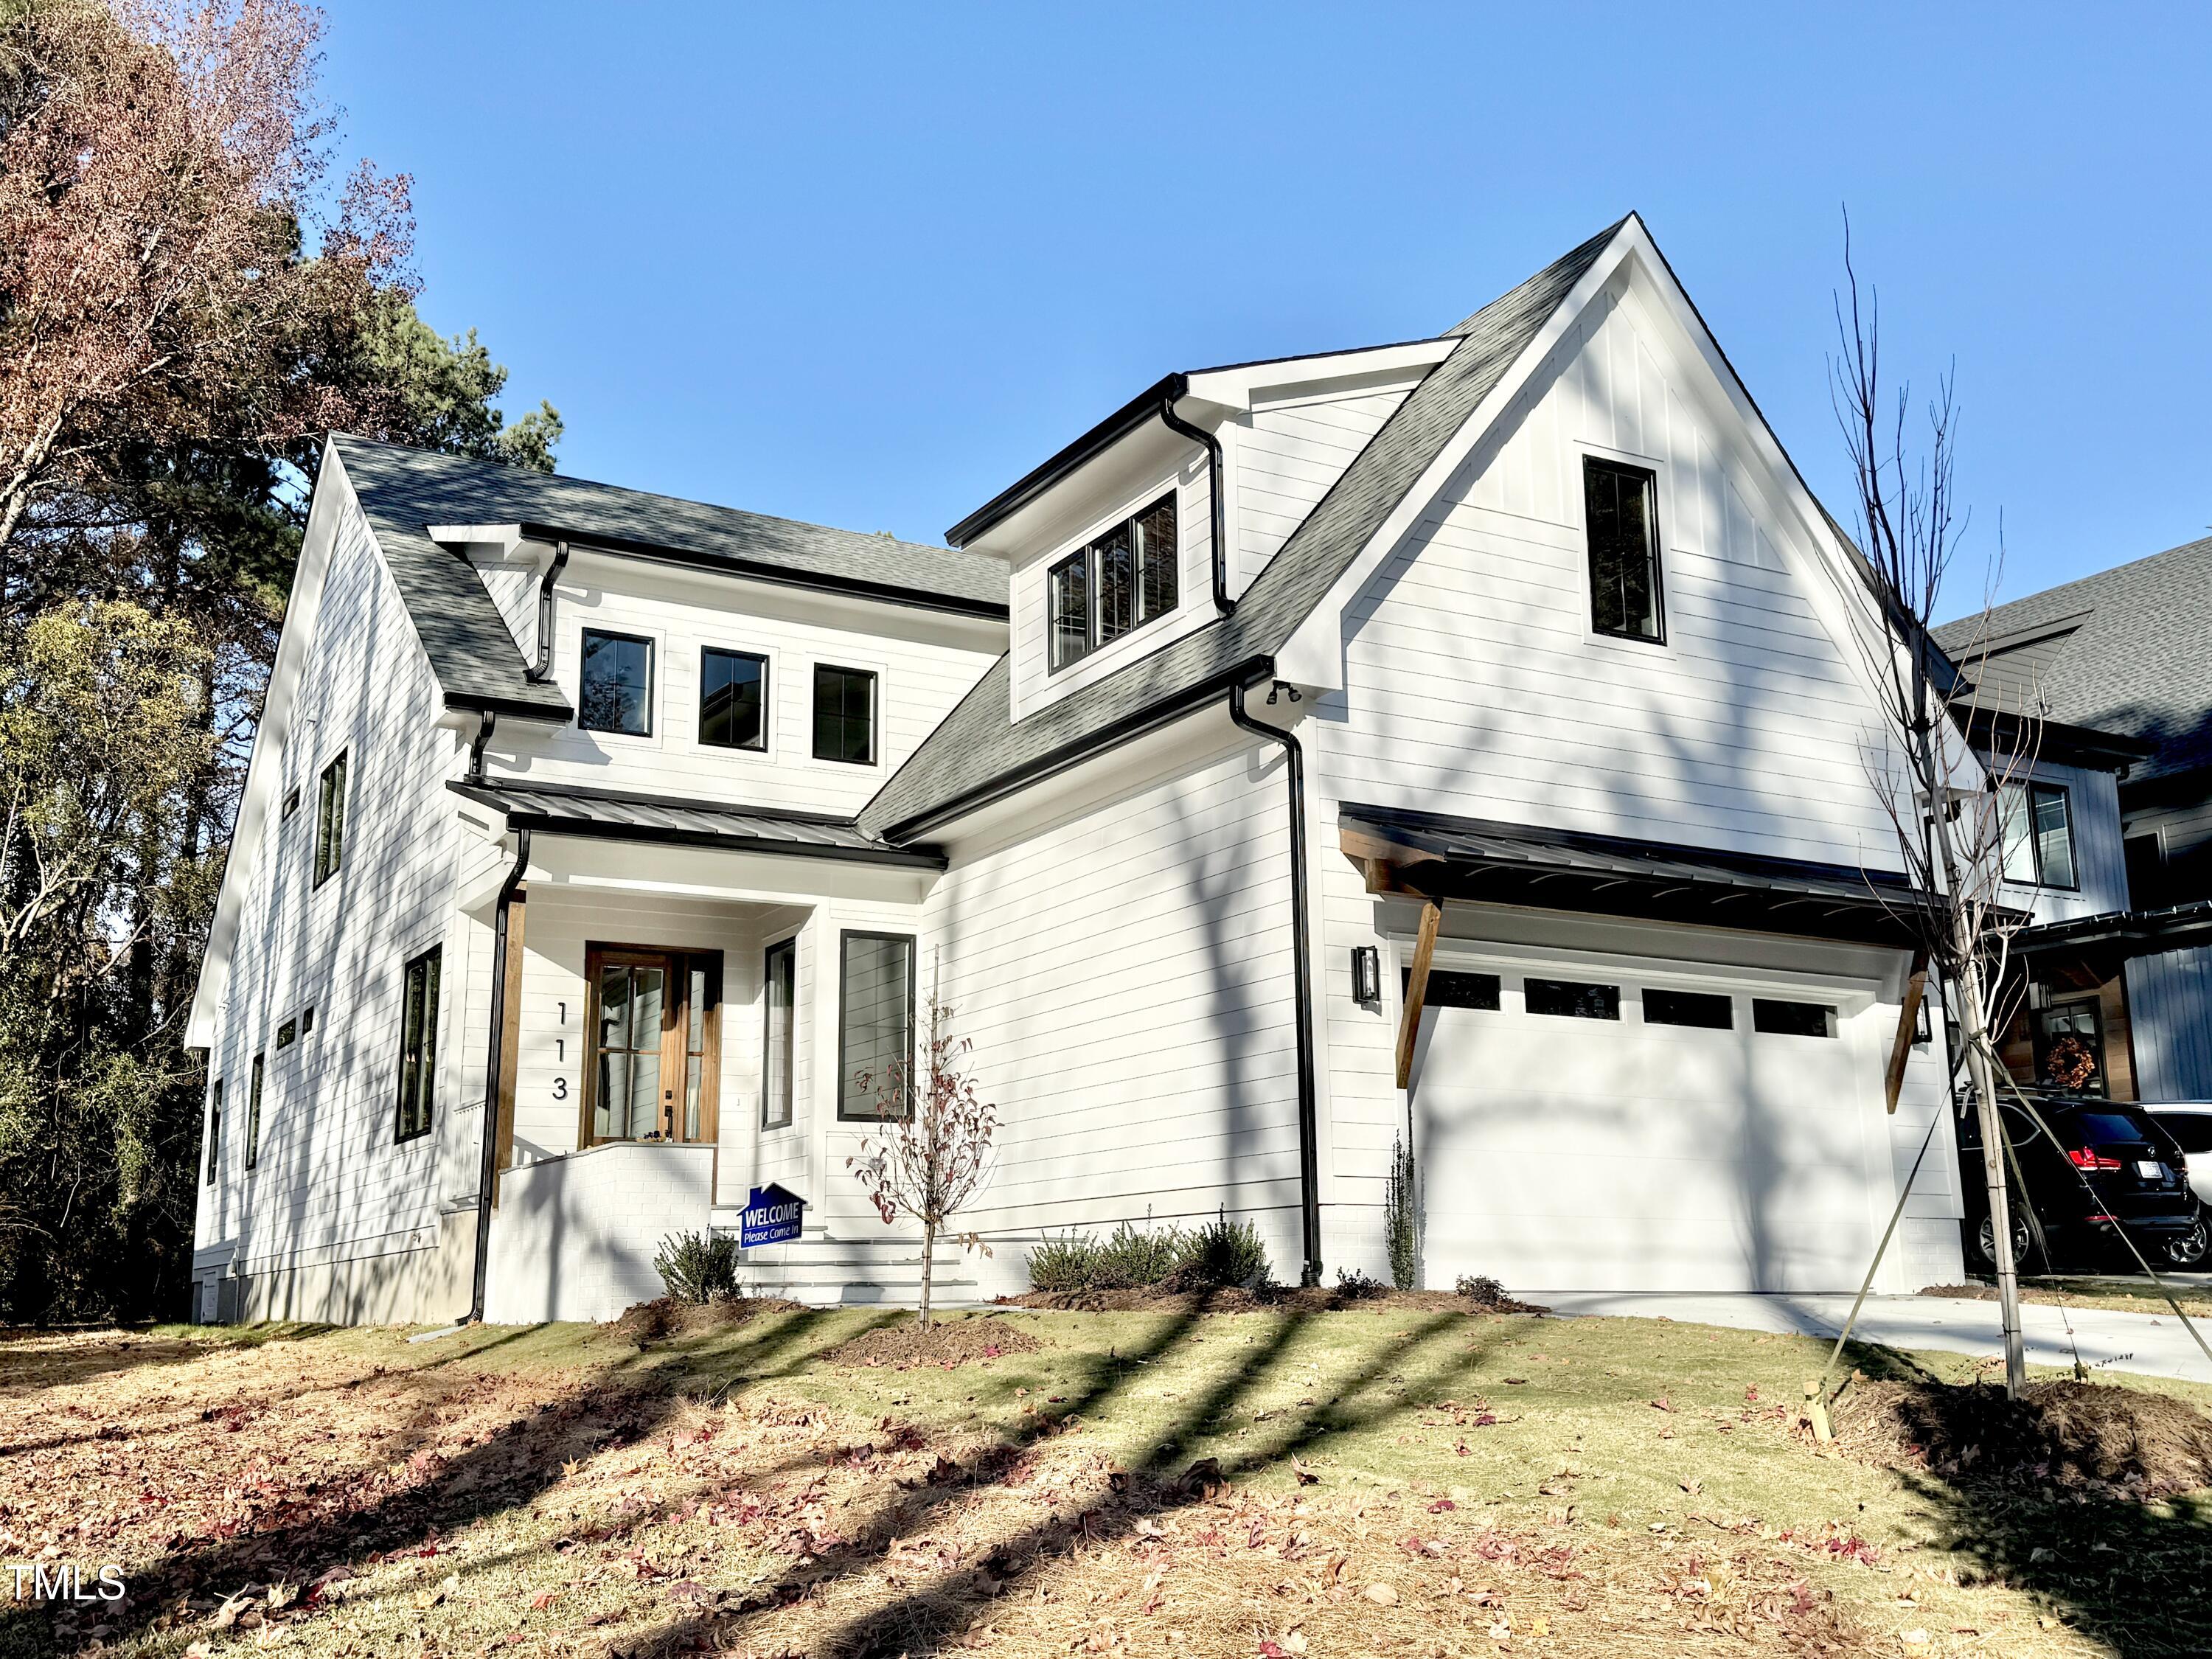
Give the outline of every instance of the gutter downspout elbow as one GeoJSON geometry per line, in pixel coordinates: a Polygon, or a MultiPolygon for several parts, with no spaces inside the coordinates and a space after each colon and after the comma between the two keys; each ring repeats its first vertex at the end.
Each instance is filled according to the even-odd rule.
{"type": "Polygon", "coordinates": [[[526,678],[533,683],[544,683],[552,677],[554,587],[569,559],[569,544],[564,540],[555,543],[554,556],[539,584],[536,626],[536,660],[526,672],[526,678]]]}
{"type": "Polygon", "coordinates": [[[1228,709],[1232,722],[1243,731],[1281,745],[1287,763],[1294,951],[1294,989],[1303,1254],[1300,1284],[1310,1287],[1322,1283],[1322,1262],[1318,1197],[1317,1097],[1303,750],[1295,735],[1251,717],[1245,706],[1247,685],[1240,683],[1231,689],[1228,709]]]}
{"type": "Polygon", "coordinates": [[[479,727],[470,744],[466,781],[477,784],[484,781],[484,756],[486,748],[494,735],[497,723],[496,711],[486,709],[479,711],[479,727]]]}
{"type": "Polygon", "coordinates": [[[480,1162],[471,1305],[464,1323],[482,1323],[486,1310],[492,1204],[496,1176],[499,1105],[503,1079],[507,975],[511,908],[528,866],[532,831],[526,828],[518,830],[516,858],[500,890],[496,905],[484,1109],[480,1162]]]}
{"type": "Polygon", "coordinates": [[[1223,452],[1217,435],[1180,417],[1174,406],[1188,391],[1188,376],[1177,375],[1176,384],[1163,398],[1159,417],[1169,429],[1203,447],[1207,455],[1210,515],[1212,592],[1217,616],[1227,616],[1234,606],[1227,591],[1225,509],[1223,452]]]}

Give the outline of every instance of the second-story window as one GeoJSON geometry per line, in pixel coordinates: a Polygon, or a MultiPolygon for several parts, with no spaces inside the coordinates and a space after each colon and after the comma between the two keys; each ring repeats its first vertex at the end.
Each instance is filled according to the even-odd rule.
{"type": "Polygon", "coordinates": [[[337,872],[342,864],[346,830],[348,761],[343,753],[327,764],[321,774],[313,865],[313,884],[318,887],[337,872]]]}
{"type": "Polygon", "coordinates": [[[1584,458],[1586,531],[1590,580],[1593,630],[1600,634],[1657,643],[1664,641],[1663,603],[1655,475],[1648,470],[1588,457],[1584,458]]]}
{"type": "Polygon", "coordinates": [[[578,719],[582,729],[647,738],[652,732],[653,641],[641,637],[588,629],[582,633],[582,665],[578,719]]]}
{"type": "Polygon", "coordinates": [[[766,749],[768,679],[768,662],[761,656],[709,646],[702,653],[699,740],[704,745],[758,750],[766,749]]]}
{"type": "Polygon", "coordinates": [[[815,666],[812,753],[816,758],[866,765],[875,763],[877,676],[871,671],[821,664],[815,666]]]}
{"type": "Polygon", "coordinates": [[[2002,784],[1998,801],[2002,836],[2004,876],[2010,882],[2067,889],[2078,885],[2068,792],[2059,785],[2035,781],[2002,784]]]}
{"type": "Polygon", "coordinates": [[[1052,567],[1047,575],[1047,620],[1049,668],[1055,672],[1117,638],[1173,610],[1179,599],[1176,499],[1171,493],[1140,512],[1116,524],[1052,567]]]}

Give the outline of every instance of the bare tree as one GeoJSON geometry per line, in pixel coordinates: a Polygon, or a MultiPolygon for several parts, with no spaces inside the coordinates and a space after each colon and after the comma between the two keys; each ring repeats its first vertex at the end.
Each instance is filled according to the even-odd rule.
{"type": "MultiPolygon", "coordinates": [[[[903,1058],[888,1063],[880,1073],[857,1074],[860,1087],[875,1091],[878,1127],[862,1143],[861,1154],[847,1159],[887,1227],[903,1214],[919,1222],[923,1231],[919,1324],[926,1330],[930,1325],[934,1247],[939,1235],[980,1191],[990,1170],[990,1152],[997,1126],[994,1104],[981,1100],[972,1075],[962,1068],[972,1042],[951,1034],[951,1011],[939,999],[933,975],[927,1042],[920,1058],[903,1058]]],[[[989,1254],[979,1234],[965,1232],[953,1236],[963,1249],[989,1254]]]]}
{"type": "MultiPolygon", "coordinates": [[[[2011,938],[2029,918],[2005,901],[2006,856],[2026,833],[2017,784],[2033,766],[2039,728],[2032,708],[1999,708],[1954,669],[1931,636],[1963,529],[1953,489],[1957,409],[1948,374],[1928,405],[1923,447],[1912,445],[1909,388],[1889,394],[1881,381],[1877,305],[1871,291],[1863,300],[1845,228],[1847,294],[1836,299],[1841,356],[1831,368],[1836,408],[1853,467],[1859,544],[1882,625],[1868,632],[1867,659],[1882,702],[1883,730],[1869,740],[1866,760],[1917,898],[1900,910],[1954,1017],[1981,1132],[1984,1173],[2002,1314],[2008,1394],[2016,1395],[2026,1380],[2003,1133],[1996,1099],[2003,1067],[1996,1043],[2013,1015],[2006,988],[2011,938]]],[[[1983,637],[1987,637],[1996,566],[1982,597],[1983,637]]]]}

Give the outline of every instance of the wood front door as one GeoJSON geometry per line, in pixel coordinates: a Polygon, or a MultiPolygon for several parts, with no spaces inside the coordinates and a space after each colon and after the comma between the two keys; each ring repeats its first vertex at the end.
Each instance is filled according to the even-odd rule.
{"type": "Polygon", "coordinates": [[[719,953],[670,951],[642,947],[593,945],[587,948],[587,1023],[589,1045],[580,1146],[619,1141],[714,1142],[718,1133],[718,1060],[721,959],[719,953]]]}

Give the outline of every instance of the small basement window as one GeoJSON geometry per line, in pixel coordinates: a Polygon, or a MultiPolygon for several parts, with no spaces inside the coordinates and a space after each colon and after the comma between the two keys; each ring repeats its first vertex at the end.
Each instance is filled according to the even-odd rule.
{"type": "MultiPolygon", "coordinates": [[[[1500,1007],[1501,981],[1498,975],[1433,969],[1428,976],[1424,1006],[1430,1008],[1455,1007],[1496,1012],[1500,1007]]],[[[1401,968],[1401,995],[1410,992],[1411,969],[1401,968]]]]}
{"type": "Polygon", "coordinates": [[[396,1142],[404,1142],[425,1133],[431,1127],[435,1077],[438,1010],[441,970],[441,949],[434,947],[408,962],[404,971],[396,1117],[396,1142]]]}
{"type": "Polygon", "coordinates": [[[320,775],[318,816],[313,862],[313,886],[319,887],[342,866],[346,829],[348,758],[343,753],[326,765],[320,775]]]}
{"type": "Polygon", "coordinates": [[[819,664],[814,669],[813,754],[816,758],[870,766],[876,761],[875,737],[877,675],[870,671],[819,664]]]}
{"type": "Polygon", "coordinates": [[[703,745],[755,750],[767,749],[768,661],[763,656],[709,646],[702,649],[698,739],[703,745]]]}
{"type": "Polygon", "coordinates": [[[1530,977],[1524,980],[1524,1006],[1529,1014],[1608,1020],[1619,1020],[1620,988],[1616,985],[1530,977]]]}
{"type": "Polygon", "coordinates": [[[2000,787],[1999,805],[2005,878],[2010,882],[2071,890],[2078,884],[2068,792],[2063,786],[2042,782],[2006,783],[2000,787]]]}
{"type": "Polygon", "coordinates": [[[1176,497],[1172,492],[1138,514],[1116,524],[1052,567],[1047,576],[1048,656],[1050,671],[1058,672],[1114,640],[1174,610],[1178,601],[1178,549],[1176,497]]]}
{"type": "Polygon", "coordinates": [[[1837,1009],[1831,1005],[1774,999],[1753,999],[1753,1030],[1762,1034],[1832,1038],[1838,1036],[1837,1009]]]}
{"type": "Polygon", "coordinates": [[[1717,1030],[1733,1029],[1733,999],[1727,994],[1689,992],[1648,987],[1643,991],[1643,1012],[1645,1024],[1717,1030]]]}
{"type": "Polygon", "coordinates": [[[582,631],[582,665],[578,719],[581,729],[647,738],[652,734],[653,641],[646,638],[590,629],[582,631]]]}
{"type": "Polygon", "coordinates": [[[1593,629],[1599,634],[1658,643],[1664,640],[1663,600],[1655,474],[1649,470],[1589,457],[1585,458],[1585,524],[1589,567],[1593,629]]]}

